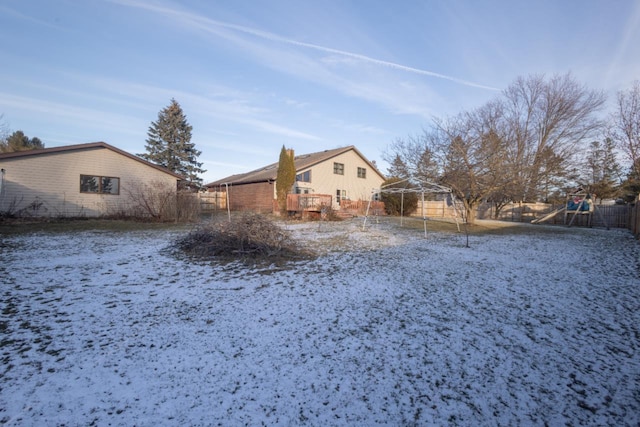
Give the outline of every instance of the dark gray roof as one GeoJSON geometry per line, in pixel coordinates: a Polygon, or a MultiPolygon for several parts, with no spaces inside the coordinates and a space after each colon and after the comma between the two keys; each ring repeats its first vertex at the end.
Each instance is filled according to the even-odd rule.
{"type": "Polygon", "coordinates": [[[55,147],[49,148],[29,150],[5,153],[0,153],[0,160],[4,159],[25,157],[42,155],[65,152],[84,150],[99,148],[107,149],[142,163],[148,166],[156,169],[173,176],[178,179],[184,180],[185,178],[163,167],[147,161],[141,158],[103,142],[93,142],[91,143],[79,144],[55,147]]]}
{"type": "MultiPolygon", "coordinates": [[[[206,184],[205,187],[213,187],[227,184],[231,185],[246,184],[262,182],[275,181],[277,176],[278,162],[277,162],[243,174],[232,175],[222,179],[206,184]]],[[[301,171],[351,150],[355,151],[373,170],[383,178],[384,177],[371,162],[369,162],[353,145],[345,147],[307,154],[294,156],[294,162],[296,171],[301,171]]]]}

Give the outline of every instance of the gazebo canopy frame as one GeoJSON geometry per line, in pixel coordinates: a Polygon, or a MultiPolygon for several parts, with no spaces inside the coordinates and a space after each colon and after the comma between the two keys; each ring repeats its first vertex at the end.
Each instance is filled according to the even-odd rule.
{"type": "Polygon", "coordinates": [[[373,190],[365,213],[365,217],[363,223],[363,232],[365,229],[368,218],[371,204],[376,194],[388,193],[389,194],[401,194],[401,225],[403,224],[404,214],[404,194],[407,193],[421,194],[422,201],[421,210],[423,220],[423,224],[425,239],[427,236],[427,218],[425,210],[425,194],[446,194],[451,198],[454,211],[454,217],[458,231],[460,233],[460,227],[456,208],[455,197],[452,190],[449,188],[438,184],[423,180],[414,178],[408,178],[388,184],[382,186],[378,189],[373,190]],[[403,183],[407,183],[407,187],[397,187],[403,183]]]}

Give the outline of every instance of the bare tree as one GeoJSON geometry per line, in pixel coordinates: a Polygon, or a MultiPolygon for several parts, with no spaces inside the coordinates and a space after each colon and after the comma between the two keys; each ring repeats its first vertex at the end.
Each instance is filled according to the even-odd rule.
{"type": "Polygon", "coordinates": [[[576,178],[579,166],[572,167],[579,152],[585,149],[586,142],[602,124],[595,115],[604,104],[605,98],[601,92],[591,91],[578,84],[569,73],[546,80],[543,76],[519,78],[498,98],[470,112],[463,112],[448,119],[434,119],[422,136],[394,141],[385,154],[385,161],[400,162],[413,175],[445,185],[453,189],[459,199],[463,200],[468,222],[473,222],[477,205],[484,200],[492,200],[498,209],[509,201],[531,201],[548,194],[552,188],[558,188],[570,178],[576,178]]]}
{"type": "Polygon", "coordinates": [[[507,122],[506,137],[510,142],[509,155],[513,184],[512,188],[514,201],[530,201],[538,199],[547,186],[560,183],[571,170],[570,164],[575,160],[576,153],[585,149],[586,142],[602,124],[596,114],[604,105],[605,97],[602,92],[592,91],[577,83],[571,74],[553,76],[549,81],[541,75],[518,79],[504,91],[503,97],[507,122]]]}
{"type": "Polygon", "coordinates": [[[618,92],[616,108],[611,117],[611,129],[610,136],[626,156],[629,162],[630,176],[634,179],[640,180],[640,81],[635,81],[632,86],[628,91],[622,91],[618,92]]]}
{"type": "Polygon", "coordinates": [[[4,118],[4,114],[0,114],[0,142],[6,141],[6,137],[7,139],[9,135],[9,126],[6,122],[4,118]]]}
{"type": "Polygon", "coordinates": [[[502,120],[502,105],[498,101],[493,101],[473,111],[460,113],[456,116],[444,119],[435,119],[424,129],[422,135],[395,140],[383,155],[397,169],[415,178],[441,184],[451,188],[457,198],[463,202],[465,210],[465,217],[468,222],[474,222],[477,205],[491,194],[497,193],[498,189],[505,185],[505,175],[503,169],[506,150],[506,142],[499,131],[502,120]]]}
{"type": "Polygon", "coordinates": [[[507,147],[507,143],[500,131],[503,118],[503,105],[497,101],[492,101],[469,113],[463,113],[452,119],[436,122],[441,135],[440,146],[437,151],[442,155],[442,171],[441,182],[452,189],[457,197],[463,201],[467,222],[473,223],[475,219],[475,211],[479,203],[506,186],[509,177],[504,172],[507,147]]]}

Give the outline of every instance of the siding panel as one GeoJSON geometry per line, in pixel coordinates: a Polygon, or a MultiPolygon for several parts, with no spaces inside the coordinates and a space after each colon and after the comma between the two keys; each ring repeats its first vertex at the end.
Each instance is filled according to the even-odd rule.
{"type": "Polygon", "coordinates": [[[25,209],[28,213],[38,216],[97,216],[120,211],[125,211],[133,204],[129,193],[142,183],[157,182],[175,188],[176,178],[168,174],[106,148],[99,147],[84,150],[48,153],[32,156],[0,159],[0,167],[5,169],[5,179],[0,200],[0,211],[4,212],[25,209]],[[80,193],[80,175],[90,175],[116,177],[120,178],[120,195],[92,194],[80,193]]]}
{"type": "Polygon", "coordinates": [[[374,189],[378,189],[384,181],[355,151],[351,150],[309,168],[298,171],[296,173],[301,173],[307,170],[311,170],[311,183],[300,183],[300,187],[308,187],[312,188],[314,193],[319,194],[328,194],[332,195],[332,201],[334,209],[340,209],[336,202],[336,190],[346,190],[346,195],[349,200],[369,200],[374,189]],[[344,164],[344,175],[334,174],[334,162],[340,163],[344,164]],[[359,167],[366,169],[366,178],[359,178],[357,174],[359,167]]]}

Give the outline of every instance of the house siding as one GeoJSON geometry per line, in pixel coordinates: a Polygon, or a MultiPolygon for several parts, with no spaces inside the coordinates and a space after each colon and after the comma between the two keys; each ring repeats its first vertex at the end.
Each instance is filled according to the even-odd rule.
{"type": "MultiPolygon", "coordinates": [[[[353,146],[340,148],[298,156],[295,159],[297,175],[303,175],[310,170],[310,182],[300,181],[294,183],[291,193],[304,193],[330,195],[334,209],[340,209],[336,196],[337,190],[344,191],[347,199],[354,201],[368,201],[374,190],[379,189],[385,179],[377,169],[353,146]],[[340,175],[334,173],[334,162],[344,164],[344,174],[340,175]],[[366,176],[362,178],[358,176],[358,168],[366,169],[366,176]]],[[[226,185],[229,184],[230,200],[230,208],[236,210],[251,210],[263,212],[277,212],[275,185],[278,163],[273,164],[242,174],[235,175],[207,184],[209,191],[226,191],[226,185]]]]}
{"type": "Polygon", "coordinates": [[[297,174],[301,174],[308,170],[311,170],[311,182],[297,182],[296,186],[300,188],[312,189],[315,194],[328,194],[332,195],[333,208],[339,208],[336,198],[336,190],[346,190],[346,197],[351,200],[369,200],[374,189],[379,189],[384,180],[379,174],[374,171],[368,163],[354,151],[350,150],[325,161],[304,169],[297,170],[297,174]],[[342,163],[344,166],[344,175],[334,174],[334,163],[342,163]],[[366,169],[366,178],[358,178],[358,167],[366,169]]]}
{"type": "Polygon", "coordinates": [[[86,149],[63,151],[20,157],[0,159],[0,168],[5,170],[3,188],[0,194],[0,212],[14,212],[24,209],[26,213],[36,216],[56,217],[97,216],[126,211],[132,206],[130,192],[136,190],[142,183],[176,187],[176,177],[104,147],[95,147],[86,149]],[[89,194],[80,192],[80,175],[86,175],[116,177],[120,179],[120,190],[118,195],[102,194],[89,194]]]}

